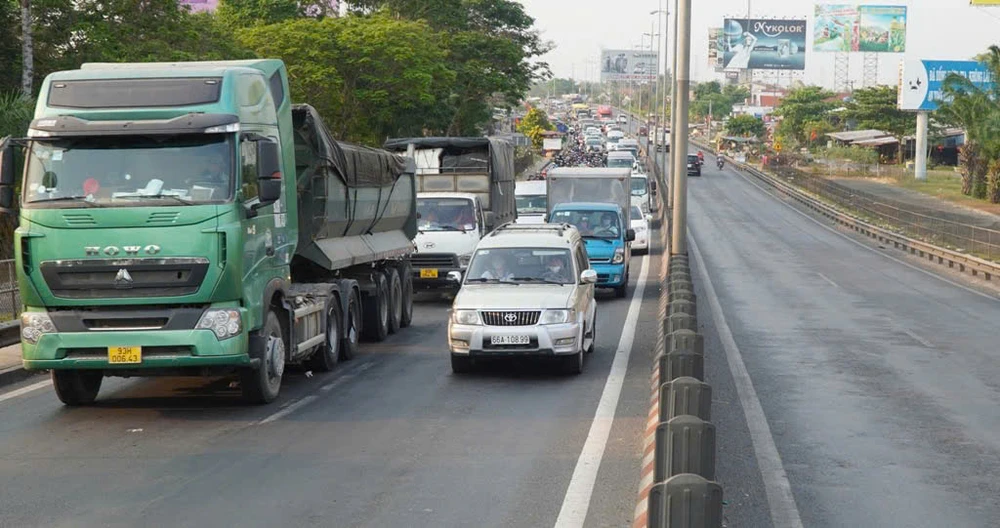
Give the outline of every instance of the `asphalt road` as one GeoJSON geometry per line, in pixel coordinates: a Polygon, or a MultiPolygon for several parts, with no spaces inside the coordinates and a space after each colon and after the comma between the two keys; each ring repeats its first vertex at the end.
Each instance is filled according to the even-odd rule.
{"type": "MultiPolygon", "coordinates": [[[[449,302],[430,300],[417,305],[414,326],[377,345],[365,344],[359,357],[328,375],[290,374],[278,403],[263,407],[241,406],[227,380],[177,379],[106,380],[96,407],[63,408],[48,385],[38,379],[2,389],[0,400],[0,526],[108,526],[538,527],[554,525],[610,373],[643,258],[633,257],[630,296],[617,301],[610,292],[600,294],[597,352],[589,357],[583,374],[573,378],[534,364],[503,365],[466,376],[452,375],[445,344],[449,302]]],[[[641,439],[649,404],[649,380],[656,334],[658,249],[654,249],[626,376],[589,505],[586,527],[629,526],[632,521],[639,479],[641,439]]]]}
{"type": "Polygon", "coordinates": [[[774,525],[819,527],[868,526],[997,526],[1000,512],[1000,411],[1000,353],[995,344],[998,299],[937,279],[920,270],[886,257],[898,255],[817,223],[728,169],[720,173],[708,155],[703,178],[689,178],[689,227],[698,251],[692,251],[701,328],[706,337],[707,381],[713,384],[713,421],[718,429],[718,479],[724,485],[728,526],[770,526],[772,512],[784,517],[774,525]],[[734,386],[732,359],[737,356],[745,366],[768,427],[746,421],[749,401],[734,386]],[[701,263],[708,272],[722,317],[712,312],[701,263]],[[736,350],[726,350],[723,326],[731,333],[736,350]],[[784,485],[790,486],[792,499],[783,501],[777,492],[784,485]],[[768,456],[767,444],[775,446],[777,458],[768,456]]]}

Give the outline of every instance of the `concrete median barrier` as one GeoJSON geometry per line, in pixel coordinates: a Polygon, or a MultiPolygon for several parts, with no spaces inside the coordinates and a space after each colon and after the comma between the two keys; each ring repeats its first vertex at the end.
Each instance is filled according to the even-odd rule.
{"type": "Polygon", "coordinates": [[[668,316],[678,313],[683,313],[696,316],[696,307],[693,302],[686,300],[677,300],[668,304],[668,316]]]}
{"type": "Polygon", "coordinates": [[[676,289],[668,293],[668,300],[667,298],[668,305],[673,302],[682,300],[691,302],[696,303],[697,298],[693,291],[688,289],[676,289]]]}
{"type": "Polygon", "coordinates": [[[657,363],[660,370],[661,381],[666,382],[682,377],[690,377],[702,380],[704,379],[704,355],[690,350],[681,350],[662,354],[657,357],[657,363]]]}
{"type": "Polygon", "coordinates": [[[689,473],[698,475],[711,481],[715,476],[715,463],[716,433],[714,425],[695,416],[689,415],[680,415],[658,425],[656,434],[654,482],[660,482],[680,474],[689,473]]]}
{"type": "Polygon", "coordinates": [[[684,377],[676,378],[660,385],[660,409],[659,418],[661,422],[666,422],[678,416],[687,415],[695,416],[706,421],[711,420],[711,406],[712,390],[709,384],[693,377],[684,377]]]}
{"type": "Polygon", "coordinates": [[[695,316],[683,313],[676,313],[668,316],[665,322],[665,334],[668,335],[678,330],[688,330],[697,331],[697,320],[695,316]]]}
{"type": "Polygon", "coordinates": [[[693,474],[680,474],[664,482],[654,485],[650,491],[648,509],[648,527],[653,528],[721,528],[723,521],[722,511],[723,491],[719,484],[693,474]]]}

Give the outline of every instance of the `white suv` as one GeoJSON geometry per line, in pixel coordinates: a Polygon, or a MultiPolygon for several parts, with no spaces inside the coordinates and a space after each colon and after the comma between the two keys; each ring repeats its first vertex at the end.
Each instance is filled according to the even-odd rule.
{"type": "MultiPolygon", "coordinates": [[[[452,368],[455,373],[468,372],[477,358],[519,357],[534,356],[560,359],[567,373],[582,373],[584,352],[594,352],[596,336],[596,305],[594,294],[597,273],[591,269],[583,241],[577,229],[567,224],[517,225],[509,224],[499,228],[482,240],[477,247],[452,308],[448,331],[452,368]]],[[[457,271],[449,275],[452,280],[462,280],[457,271]]]]}

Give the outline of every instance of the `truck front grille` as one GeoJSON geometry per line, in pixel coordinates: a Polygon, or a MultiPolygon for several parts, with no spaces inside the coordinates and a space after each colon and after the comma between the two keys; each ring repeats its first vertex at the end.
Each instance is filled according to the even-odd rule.
{"type": "Polygon", "coordinates": [[[182,296],[196,293],[200,287],[209,267],[208,259],[201,258],[163,258],[159,259],[127,258],[123,259],[108,259],[49,261],[41,263],[40,269],[46,283],[56,297],[74,299],[97,299],[182,296]]]}
{"type": "MultiPolygon", "coordinates": [[[[177,357],[179,358],[192,356],[192,346],[144,346],[142,349],[142,358],[148,358],[155,357],[162,358],[177,357]]],[[[93,360],[108,360],[108,347],[65,348],[65,358],[70,359],[93,360]]]]}
{"type": "Polygon", "coordinates": [[[415,268],[439,268],[458,267],[457,255],[453,254],[429,253],[418,253],[411,256],[411,265],[415,268]]]}
{"type": "Polygon", "coordinates": [[[490,326],[529,326],[537,324],[540,316],[540,311],[482,311],[481,316],[485,325],[490,326]]]}

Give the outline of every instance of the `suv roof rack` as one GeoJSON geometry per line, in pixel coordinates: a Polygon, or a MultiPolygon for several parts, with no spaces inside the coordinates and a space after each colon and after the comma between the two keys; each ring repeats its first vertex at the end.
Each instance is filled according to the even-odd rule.
{"type": "Polygon", "coordinates": [[[532,231],[537,232],[555,232],[559,237],[563,236],[565,231],[573,226],[567,223],[557,224],[519,224],[509,223],[501,226],[494,230],[489,236],[494,237],[503,232],[517,231],[520,232],[532,231]]]}

